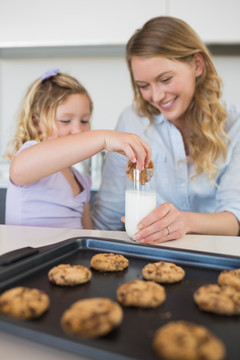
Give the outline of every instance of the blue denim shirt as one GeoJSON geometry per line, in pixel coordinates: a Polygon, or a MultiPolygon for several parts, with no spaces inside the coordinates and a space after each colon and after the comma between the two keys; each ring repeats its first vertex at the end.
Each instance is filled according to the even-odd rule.
{"type": "MultiPolygon", "coordinates": [[[[152,159],[155,165],[157,186],[157,205],[166,202],[171,202],[177,208],[182,211],[205,213],[210,213],[226,211],[233,213],[239,221],[240,217],[240,111],[233,106],[227,109],[227,120],[224,128],[231,140],[225,163],[219,161],[219,169],[215,183],[211,183],[204,174],[191,179],[194,174],[194,165],[185,161],[186,155],[181,132],[161,114],[154,117],[154,123],[150,125],[149,120],[136,114],[132,106],[123,110],[116,128],[118,130],[138,134],[152,147],[152,159]]],[[[101,187],[95,198],[93,210],[93,220],[97,229],[120,230],[124,228],[121,219],[125,211],[125,172],[128,159],[121,154],[113,153],[108,153],[104,167],[101,187]]]]}

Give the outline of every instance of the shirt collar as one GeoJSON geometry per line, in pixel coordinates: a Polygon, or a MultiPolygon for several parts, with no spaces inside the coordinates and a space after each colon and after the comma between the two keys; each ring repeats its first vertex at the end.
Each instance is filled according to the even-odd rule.
{"type": "Polygon", "coordinates": [[[157,115],[153,115],[154,123],[156,125],[158,125],[164,122],[168,121],[163,115],[162,113],[161,113],[157,115]]]}

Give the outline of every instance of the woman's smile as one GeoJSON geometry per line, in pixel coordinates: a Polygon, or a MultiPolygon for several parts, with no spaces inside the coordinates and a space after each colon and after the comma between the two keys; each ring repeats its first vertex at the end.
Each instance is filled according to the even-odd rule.
{"type": "Polygon", "coordinates": [[[159,104],[159,108],[161,109],[168,110],[172,108],[172,107],[175,103],[177,99],[177,95],[176,97],[172,99],[167,101],[168,102],[162,102],[159,104]]]}
{"type": "Polygon", "coordinates": [[[132,70],[135,82],[138,87],[141,94],[144,99],[163,113],[164,116],[171,122],[175,124],[180,122],[189,106],[194,96],[196,84],[196,78],[198,75],[194,56],[189,63],[174,59],[170,59],[160,56],[148,58],[133,56],[131,62],[132,70]]]}

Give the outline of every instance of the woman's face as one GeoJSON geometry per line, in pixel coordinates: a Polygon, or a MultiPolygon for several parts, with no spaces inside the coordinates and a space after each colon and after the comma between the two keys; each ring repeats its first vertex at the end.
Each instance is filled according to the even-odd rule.
{"type": "Polygon", "coordinates": [[[184,115],[191,102],[195,92],[196,77],[200,76],[204,67],[204,59],[200,53],[194,55],[190,62],[187,63],[176,60],[171,60],[161,56],[149,58],[137,57],[138,56],[132,57],[131,66],[136,85],[137,85],[144,99],[156,108],[160,110],[163,115],[171,122],[177,124],[184,119],[184,115]]]}
{"type": "Polygon", "coordinates": [[[57,107],[55,121],[56,126],[57,130],[57,136],[61,137],[87,131],[90,130],[90,119],[91,113],[90,108],[90,104],[89,100],[87,96],[83,94],[74,94],[69,96],[66,100],[57,107]]]}

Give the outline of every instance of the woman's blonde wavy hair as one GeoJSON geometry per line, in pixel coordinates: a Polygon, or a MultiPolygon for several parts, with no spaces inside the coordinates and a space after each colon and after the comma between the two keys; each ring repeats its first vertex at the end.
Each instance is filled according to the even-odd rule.
{"type": "Polygon", "coordinates": [[[92,114],[93,108],[93,103],[89,94],[85,88],[78,82],[78,80],[67,74],[59,73],[58,74],[42,81],[39,79],[35,80],[30,86],[19,109],[17,120],[17,126],[15,134],[7,146],[6,157],[11,160],[25,142],[31,140],[35,140],[40,142],[47,139],[56,129],[55,122],[55,116],[57,107],[67,99],[70,95],[79,94],[87,96],[90,104],[90,111],[92,114]],[[35,119],[39,119],[43,129],[46,130],[43,132],[39,131],[35,125],[35,119]]]}
{"type": "Polygon", "coordinates": [[[189,146],[189,156],[188,161],[192,161],[196,168],[195,176],[205,173],[210,180],[214,180],[218,172],[218,168],[216,162],[219,158],[225,159],[227,152],[227,144],[230,140],[224,130],[224,123],[226,119],[226,112],[224,107],[220,102],[222,82],[213,64],[208,50],[200,38],[188,24],[181,20],[173,17],[165,16],[161,16],[150,20],[129,39],[126,48],[126,58],[131,78],[132,85],[134,93],[134,100],[139,115],[148,117],[152,124],[153,116],[160,113],[160,111],[144,100],[138,87],[134,80],[131,64],[131,60],[133,56],[143,57],[147,58],[161,56],[171,59],[176,59],[183,62],[187,62],[197,53],[201,53],[205,62],[205,66],[202,75],[196,79],[196,87],[194,96],[186,114],[186,124],[191,130],[191,134],[189,146]]]}

